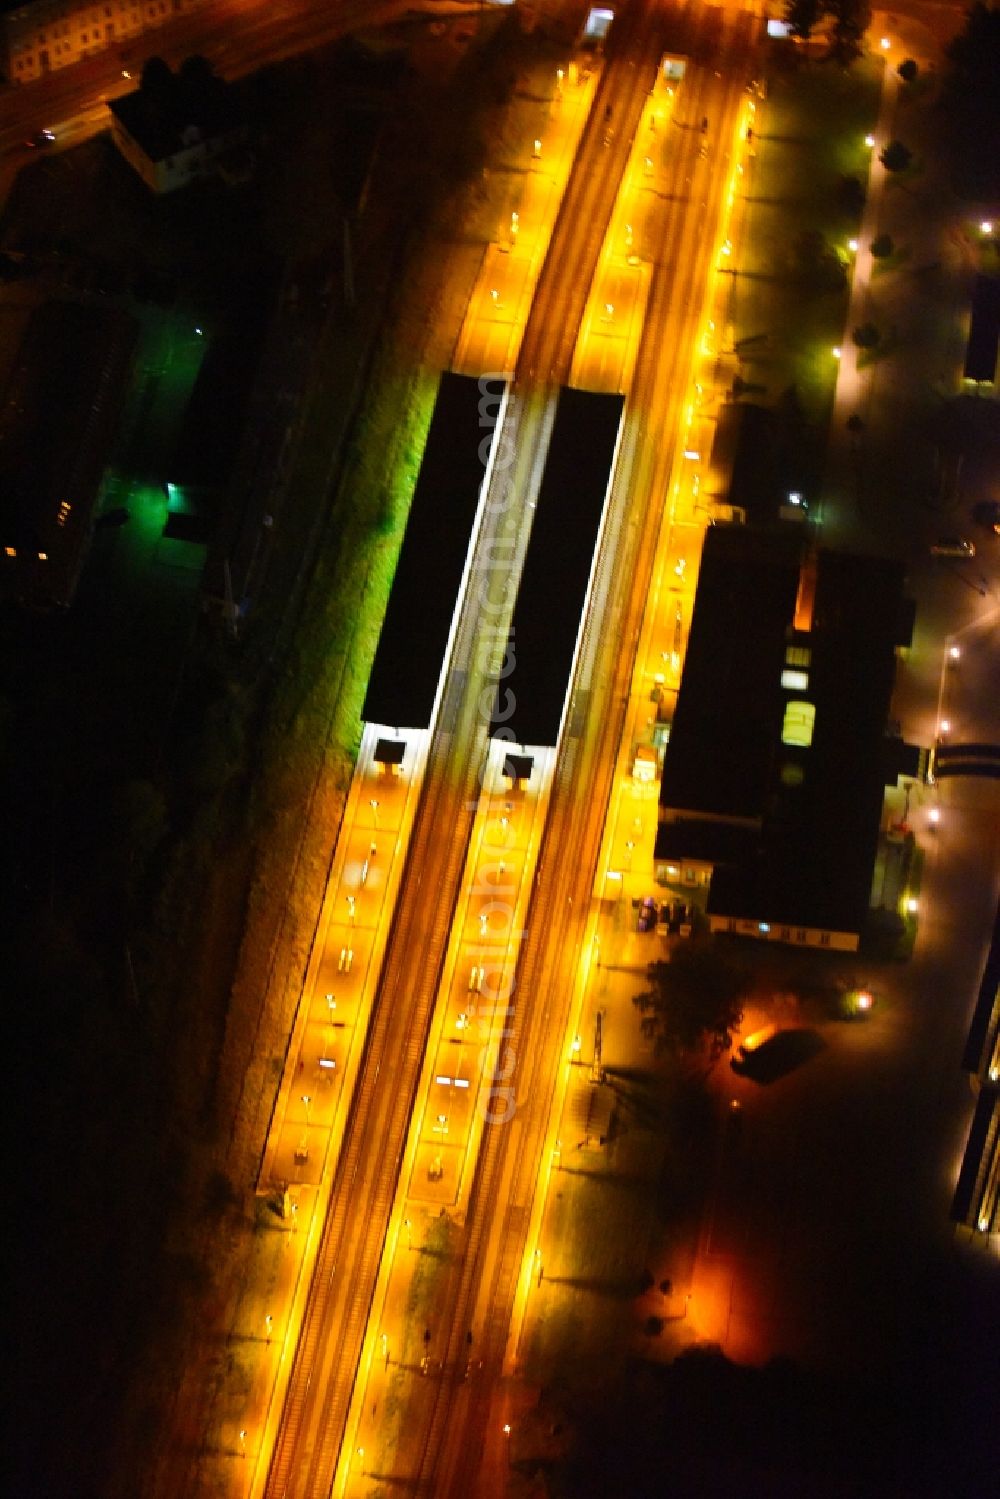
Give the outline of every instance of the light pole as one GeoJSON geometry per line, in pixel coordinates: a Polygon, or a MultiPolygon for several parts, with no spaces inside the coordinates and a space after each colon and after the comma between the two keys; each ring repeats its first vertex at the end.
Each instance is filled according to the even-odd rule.
{"type": "Polygon", "coordinates": [[[377,832],[379,825],[378,820],[378,811],[379,803],[377,799],[371,798],[369,804],[373,813],[374,825],[377,832]]]}

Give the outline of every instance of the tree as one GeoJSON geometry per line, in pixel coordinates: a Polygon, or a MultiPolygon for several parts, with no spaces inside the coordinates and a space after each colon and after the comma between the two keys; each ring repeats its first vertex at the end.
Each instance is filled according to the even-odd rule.
{"type": "Polygon", "coordinates": [[[897,73],[900,79],[907,83],[912,83],[918,77],[918,65],[914,59],[906,59],[897,67],[897,73]]]}
{"type": "Polygon", "coordinates": [[[168,63],[160,56],[151,56],[143,65],[140,82],[140,88],[143,93],[163,96],[170,92],[174,83],[174,76],[168,63]]]}
{"type": "Polygon", "coordinates": [[[863,38],[871,20],[871,7],[867,0],[833,0],[826,5],[826,11],[834,20],[831,44],[831,55],[845,66],[861,55],[863,38]]]}
{"type": "Polygon", "coordinates": [[[829,245],[821,232],[817,230],[804,230],[797,236],[794,246],[795,267],[800,278],[807,288],[820,293],[840,291],[846,284],[846,269],[836,251],[829,245]]]}
{"type": "Polygon", "coordinates": [[[742,1020],[743,1000],[752,985],[749,973],[709,940],[688,943],[676,949],[670,960],[653,962],[647,970],[651,988],[635,996],[633,1001],[642,1014],[642,1031],[654,1040],[657,1053],[694,1054],[707,1048],[712,1064],[732,1046],[732,1033],[742,1020]]]}
{"type": "Polygon", "coordinates": [[[894,173],[904,171],[910,164],[913,158],[911,150],[901,141],[895,139],[886,145],[880,154],[880,161],[887,171],[894,173]]]}
{"type": "Polygon", "coordinates": [[[823,13],[823,0],[787,0],[785,8],[785,19],[793,36],[800,40],[807,41],[823,13]]]}
{"type": "Polygon", "coordinates": [[[893,254],[895,246],[891,236],[885,232],[877,236],[871,243],[870,248],[872,256],[876,259],[884,259],[889,257],[893,254]]]}
{"type": "Polygon", "coordinates": [[[840,205],[844,213],[854,218],[860,217],[865,203],[865,191],[859,177],[851,175],[842,175],[839,180],[838,189],[838,197],[840,205]]]}
{"type": "Polygon", "coordinates": [[[880,334],[876,325],[869,321],[855,328],[852,335],[855,345],[860,349],[874,349],[880,341],[880,334]]]}

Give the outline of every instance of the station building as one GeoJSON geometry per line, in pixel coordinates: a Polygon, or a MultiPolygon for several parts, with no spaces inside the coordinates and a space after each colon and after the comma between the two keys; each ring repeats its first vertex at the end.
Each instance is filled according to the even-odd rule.
{"type": "Polygon", "coordinates": [[[802,945],[855,951],[868,919],[881,832],[884,792],[906,763],[905,747],[888,730],[897,649],[909,645],[914,615],[904,596],[902,566],[892,560],[820,550],[800,526],[713,526],[706,534],[685,665],[663,761],[655,854],[659,882],[706,888],[710,930],[802,945]]]}

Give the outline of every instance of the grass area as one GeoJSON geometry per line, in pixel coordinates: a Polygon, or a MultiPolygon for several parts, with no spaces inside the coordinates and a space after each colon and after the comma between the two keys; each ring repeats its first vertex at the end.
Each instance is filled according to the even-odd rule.
{"type": "Polygon", "coordinates": [[[746,350],[740,369],[755,398],[773,404],[792,387],[812,433],[811,466],[818,468],[838,369],[830,351],[843,337],[848,298],[846,275],[825,290],[820,279],[812,277],[799,249],[803,236],[819,234],[826,247],[846,262],[846,241],[858,230],[859,214],[848,184],[851,178],[866,186],[870,152],[863,142],[877,116],[881,63],[865,59],[845,71],[828,62],[791,63],[771,73],[767,101],[763,109],[744,210],[742,266],[734,281],[731,309],[735,340],[766,334],[766,339],[746,350]]]}

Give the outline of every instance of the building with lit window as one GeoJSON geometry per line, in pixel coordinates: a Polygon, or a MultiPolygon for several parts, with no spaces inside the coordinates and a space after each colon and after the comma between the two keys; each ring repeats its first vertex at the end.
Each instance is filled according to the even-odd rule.
{"type": "Polygon", "coordinates": [[[886,735],[897,648],[909,644],[913,613],[904,600],[902,566],[891,560],[818,550],[799,527],[715,526],[707,530],[684,670],[664,757],[656,848],[657,877],[664,883],[706,887],[710,930],[805,945],[855,950],[868,920],[886,783],[896,783],[900,743],[886,735]]]}
{"type": "Polygon", "coordinates": [[[76,0],[33,0],[29,3],[4,6],[0,21],[2,40],[2,70],[11,83],[24,83],[133,39],[202,4],[200,0],[76,0]]]}

